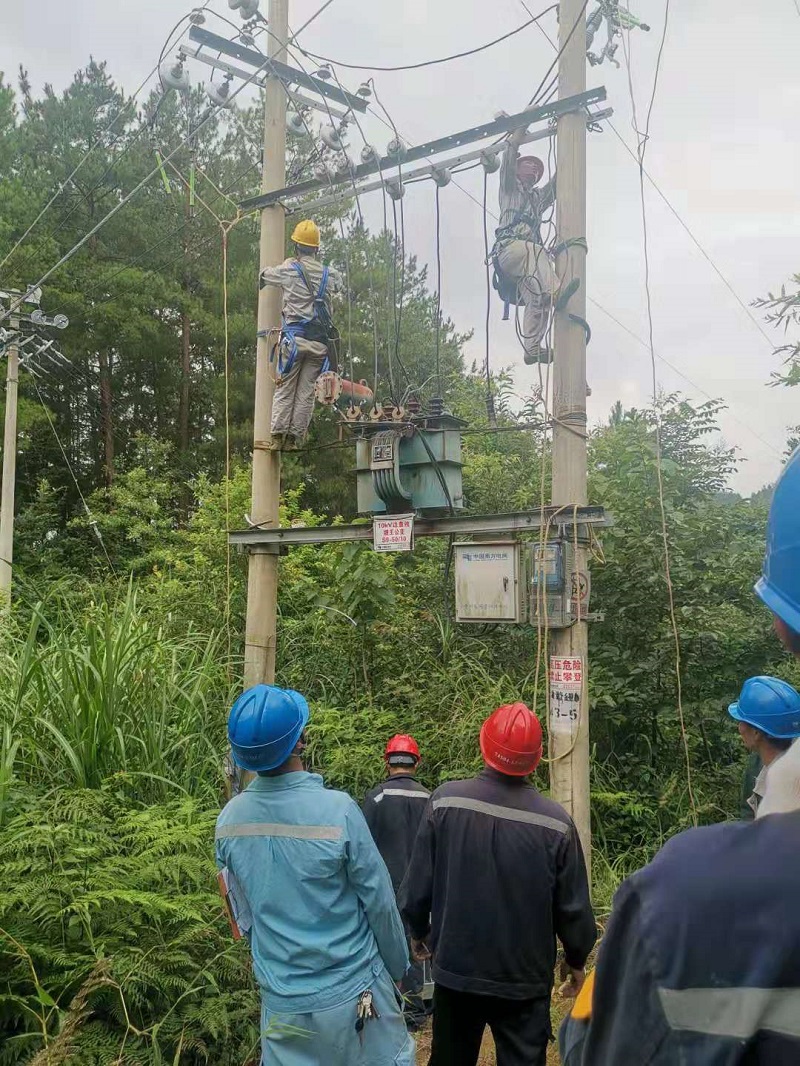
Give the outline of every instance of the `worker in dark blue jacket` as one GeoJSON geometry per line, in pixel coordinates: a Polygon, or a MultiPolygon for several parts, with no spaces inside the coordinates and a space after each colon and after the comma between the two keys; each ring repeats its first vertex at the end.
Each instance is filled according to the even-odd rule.
{"type": "MultiPolygon", "coordinates": [[[[384,755],[388,777],[366,794],[362,809],[370,831],[389,872],[396,894],[399,889],[408,867],[417,833],[430,793],[415,777],[421,759],[419,746],[412,736],[398,733],[387,742],[384,755]]],[[[425,1021],[427,1014],[422,995],[424,984],[423,964],[414,959],[399,986],[404,1002],[404,1012],[409,1030],[413,1031],[425,1021]]]]}
{"type": "MultiPolygon", "coordinates": [[[[766,814],[752,823],[731,823],[689,830],[670,841],[648,867],[627,879],[617,894],[593,979],[593,992],[585,990],[560,1033],[563,1066],[794,1066],[800,1062],[800,820],[800,812],[766,814]]],[[[770,512],[764,573],[755,590],[773,614],[775,628],[783,643],[800,659],[800,449],[790,459],[776,487],[770,512]]],[[[769,800],[772,783],[768,780],[764,804],[769,800]]]]}
{"type": "Polygon", "coordinates": [[[535,770],[542,753],[542,731],[536,716],[522,702],[498,708],[484,723],[479,741],[486,768],[475,778],[447,783],[434,790],[418,834],[409,868],[399,894],[400,909],[411,930],[416,957],[431,954],[434,983],[433,1043],[429,1066],[476,1066],[485,1027],[489,1025],[495,1042],[498,1066],[544,1066],[550,1034],[550,1002],[556,959],[556,938],[561,939],[570,973],[564,994],[576,993],[583,980],[583,968],[595,941],[596,931],[581,846],[574,824],[562,807],[541,795],[526,778],[535,770]]]}

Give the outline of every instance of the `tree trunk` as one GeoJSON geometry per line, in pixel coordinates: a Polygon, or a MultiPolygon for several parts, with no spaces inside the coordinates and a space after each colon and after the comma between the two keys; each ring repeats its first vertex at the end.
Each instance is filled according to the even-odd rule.
{"type": "Polygon", "coordinates": [[[104,456],[103,467],[106,488],[111,488],[114,478],[114,448],[112,398],[111,364],[108,352],[102,350],[98,353],[100,378],[101,426],[103,441],[104,456]]]}
{"type": "Polygon", "coordinates": [[[189,448],[189,399],[191,362],[190,358],[191,326],[188,312],[184,310],[181,315],[182,350],[181,359],[181,372],[178,422],[179,426],[178,440],[180,452],[185,455],[189,448]]]}

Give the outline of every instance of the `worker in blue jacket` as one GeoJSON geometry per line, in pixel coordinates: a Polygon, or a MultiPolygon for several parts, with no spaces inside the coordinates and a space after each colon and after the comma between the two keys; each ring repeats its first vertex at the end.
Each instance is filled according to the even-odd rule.
{"type": "MultiPolygon", "coordinates": [[[[730,823],[687,830],[667,843],[649,866],[630,877],[617,893],[596,967],[559,1034],[563,1066],[796,1066],[800,1061],[800,819],[796,798],[791,813],[761,813],[768,805],[790,811],[791,781],[782,781],[776,795],[771,773],[755,823],[730,823]]],[[[775,629],[785,646],[800,659],[800,449],[790,459],[776,487],[770,512],[764,573],[755,591],[773,613],[775,629]]],[[[790,771],[797,743],[778,761],[782,769],[790,771]]]]}
{"type": "Polygon", "coordinates": [[[258,774],[248,787],[225,806],[216,823],[216,860],[237,904],[240,926],[250,942],[255,975],[261,990],[262,1066],[414,1066],[415,1045],[407,1032],[395,983],[404,976],[409,962],[405,935],[390,879],[358,805],[345,793],[326,789],[320,776],[305,772],[301,759],[310,709],[298,692],[259,684],[236,699],[229,716],[228,735],[234,759],[241,768],[258,774]]]}

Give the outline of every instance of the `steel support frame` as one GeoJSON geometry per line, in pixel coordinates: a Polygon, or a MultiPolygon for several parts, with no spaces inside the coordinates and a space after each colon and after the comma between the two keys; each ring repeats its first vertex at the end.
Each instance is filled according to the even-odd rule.
{"type": "Polygon", "coordinates": [[[349,109],[364,113],[368,105],[363,98],[316,78],[298,69],[274,59],[268,61],[266,56],[260,52],[194,25],[190,27],[189,38],[215,52],[228,56],[258,69],[263,69],[267,75],[273,74],[282,81],[299,86],[344,105],[349,109]]]}
{"type": "MultiPolygon", "coordinates": [[[[485,153],[501,154],[508,146],[508,141],[491,148],[477,149],[409,171],[402,170],[402,184],[421,178],[430,178],[434,180],[437,174],[443,170],[448,170],[474,160],[480,159],[485,153]]],[[[356,193],[350,185],[340,191],[326,196],[313,198],[286,206],[286,216],[304,213],[352,199],[356,193]]],[[[548,128],[527,135],[519,142],[520,146],[555,137],[555,131],[548,128]]],[[[359,195],[379,189],[391,179],[381,179],[358,186],[357,191],[359,195]]],[[[590,113],[587,117],[587,125],[595,123],[611,116],[613,109],[608,108],[599,113],[590,113]]]]}
{"type": "MultiPolygon", "coordinates": [[[[601,506],[573,507],[548,508],[491,515],[462,515],[414,519],[414,537],[438,536],[489,535],[503,535],[535,532],[544,526],[554,532],[579,526],[598,528],[612,526],[613,520],[601,506]]],[[[309,527],[293,527],[264,529],[255,527],[247,530],[234,531],[229,534],[229,543],[243,551],[274,551],[300,545],[321,545],[346,542],[373,541],[372,522],[361,524],[309,527]]]]}
{"type": "Polygon", "coordinates": [[[431,156],[462,147],[467,144],[510,132],[520,127],[555,118],[574,111],[585,110],[592,104],[602,103],[606,98],[606,90],[602,86],[592,90],[498,119],[407,149],[402,159],[389,156],[354,167],[349,174],[331,177],[324,180],[310,179],[285,188],[245,199],[239,205],[244,212],[263,208],[291,197],[308,195],[320,189],[338,185],[351,185],[373,175],[389,173],[393,176],[407,165],[427,159],[431,156]]]}

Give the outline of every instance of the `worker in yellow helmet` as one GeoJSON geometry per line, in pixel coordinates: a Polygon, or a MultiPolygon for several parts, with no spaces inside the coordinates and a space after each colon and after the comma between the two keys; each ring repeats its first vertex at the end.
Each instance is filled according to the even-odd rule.
{"type": "Polygon", "coordinates": [[[320,260],[320,229],[312,220],[303,220],[297,224],[292,234],[295,253],[278,266],[265,268],[260,274],[260,286],[275,286],[282,290],[282,325],[278,348],[278,380],[273,402],[270,449],[293,448],[305,438],[313,412],[315,382],[320,373],[329,369],[332,348],[338,336],[332,321],[332,296],[343,288],[341,276],[334,268],[323,265],[320,260]]]}

